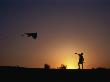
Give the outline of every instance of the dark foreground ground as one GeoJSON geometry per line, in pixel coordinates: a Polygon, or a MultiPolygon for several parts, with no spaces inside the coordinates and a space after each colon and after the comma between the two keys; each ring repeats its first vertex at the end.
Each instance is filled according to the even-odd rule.
{"type": "Polygon", "coordinates": [[[64,70],[58,69],[45,69],[35,68],[37,69],[33,68],[28,68],[12,67],[0,67],[0,82],[110,82],[110,69],[83,69],[85,70],[71,69],[64,70]]]}

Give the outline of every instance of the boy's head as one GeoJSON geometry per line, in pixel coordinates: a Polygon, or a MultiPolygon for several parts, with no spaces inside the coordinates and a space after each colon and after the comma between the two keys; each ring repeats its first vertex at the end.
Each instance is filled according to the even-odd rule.
{"type": "Polygon", "coordinates": [[[83,53],[80,54],[83,55],[83,53]]]}

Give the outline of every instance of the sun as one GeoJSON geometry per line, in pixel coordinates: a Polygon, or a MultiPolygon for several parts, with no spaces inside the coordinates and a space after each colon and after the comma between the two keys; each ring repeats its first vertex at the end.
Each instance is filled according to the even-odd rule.
{"type": "Polygon", "coordinates": [[[67,65],[67,69],[77,69],[77,66],[76,66],[69,64],[67,65]]]}
{"type": "Polygon", "coordinates": [[[67,65],[67,69],[74,69],[74,67],[69,65],[67,65]]]}
{"type": "Polygon", "coordinates": [[[64,63],[67,65],[67,69],[77,69],[78,68],[76,64],[68,61],[69,62],[64,63]]]}

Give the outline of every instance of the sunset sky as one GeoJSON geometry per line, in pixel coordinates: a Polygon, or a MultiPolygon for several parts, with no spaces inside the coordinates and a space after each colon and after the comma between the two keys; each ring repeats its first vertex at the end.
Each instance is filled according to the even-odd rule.
{"type": "Polygon", "coordinates": [[[75,69],[79,67],[77,65],[78,61],[78,56],[73,53],[77,52],[78,53],[83,52],[84,54],[85,61],[84,66],[84,68],[90,68],[103,67],[110,68],[110,1],[108,0],[0,0],[0,66],[15,66],[17,65],[25,67],[33,67],[38,68],[42,67],[45,63],[49,64],[52,68],[56,68],[63,64],[67,65],[68,68],[73,68],[75,69]],[[23,37],[20,35],[26,32],[37,32],[39,37],[35,40],[30,37],[23,37]]]}

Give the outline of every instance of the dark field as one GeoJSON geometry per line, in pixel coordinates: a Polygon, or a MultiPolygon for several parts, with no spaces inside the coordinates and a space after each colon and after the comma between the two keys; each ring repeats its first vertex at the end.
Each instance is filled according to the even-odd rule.
{"type": "Polygon", "coordinates": [[[27,82],[110,82],[110,69],[86,69],[82,70],[74,69],[50,69],[34,68],[29,68],[13,67],[8,67],[4,66],[6,67],[0,67],[0,82],[25,82],[29,81],[27,82]]]}

